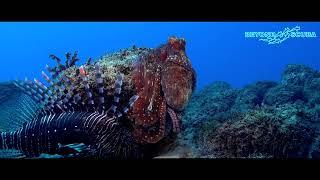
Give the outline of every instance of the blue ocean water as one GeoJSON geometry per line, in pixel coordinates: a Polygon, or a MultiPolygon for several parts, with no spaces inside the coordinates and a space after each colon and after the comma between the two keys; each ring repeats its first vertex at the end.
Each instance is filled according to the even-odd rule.
{"type": "Polygon", "coordinates": [[[67,51],[78,51],[83,64],[88,57],[97,58],[105,54],[129,47],[133,45],[154,48],[161,44],[166,42],[169,36],[184,37],[187,42],[187,53],[197,73],[197,89],[201,88],[213,81],[226,81],[235,87],[240,87],[259,80],[279,80],[282,72],[286,64],[305,64],[320,71],[320,41],[319,37],[310,39],[302,38],[289,39],[279,44],[270,45],[257,39],[249,39],[244,36],[245,32],[268,31],[283,31],[286,27],[291,28],[299,25],[302,31],[314,31],[320,36],[320,23],[304,22],[277,23],[265,22],[169,22],[20,22],[0,22],[0,47],[1,61],[0,81],[5,81],[27,77],[39,77],[45,65],[53,61],[48,57],[50,53],[62,58],[67,51]]]}

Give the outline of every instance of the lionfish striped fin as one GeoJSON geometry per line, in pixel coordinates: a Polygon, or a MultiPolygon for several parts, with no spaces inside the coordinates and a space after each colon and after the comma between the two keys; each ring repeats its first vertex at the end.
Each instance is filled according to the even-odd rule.
{"type": "MultiPolygon", "coordinates": [[[[84,86],[87,97],[87,104],[92,107],[94,105],[93,94],[88,81],[88,77],[86,76],[86,72],[83,65],[82,67],[81,65],[80,70],[80,74],[82,81],[82,82],[84,86]]],[[[83,103],[85,104],[84,101],[83,103]]]]}
{"type": "MultiPolygon", "coordinates": [[[[13,131],[18,129],[22,127],[25,122],[28,122],[35,118],[41,108],[40,103],[36,102],[33,98],[24,91],[23,90],[21,91],[17,89],[15,90],[13,89],[10,94],[10,95],[6,101],[1,102],[0,115],[1,119],[0,124],[0,131],[13,131]]],[[[0,93],[2,93],[1,90],[0,93]]]]}
{"type": "Polygon", "coordinates": [[[53,83],[47,74],[43,71],[42,70],[41,74],[44,79],[51,85],[53,85],[53,83]]]}
{"type": "Polygon", "coordinates": [[[42,98],[42,101],[45,103],[43,104],[48,104],[50,101],[50,97],[48,95],[49,91],[46,87],[45,89],[45,86],[36,79],[34,77],[34,82],[30,82],[34,85],[32,86],[37,89],[37,90],[40,94],[42,98]]]}
{"type": "Polygon", "coordinates": [[[106,98],[103,75],[101,67],[98,65],[94,65],[95,74],[94,74],[97,91],[93,94],[93,90],[89,84],[89,78],[84,66],[79,67],[80,83],[83,84],[85,94],[76,89],[74,83],[79,83],[78,81],[74,82],[66,75],[61,70],[58,63],[58,67],[51,68],[46,64],[46,69],[50,72],[50,76],[43,71],[41,73],[43,78],[49,85],[48,87],[43,83],[36,79],[32,81],[27,80],[22,83],[17,81],[17,86],[25,92],[38,103],[42,105],[43,112],[48,113],[48,111],[53,112],[60,112],[89,111],[105,112],[114,116],[121,117],[124,113],[125,115],[139,96],[135,96],[131,97],[127,106],[121,110],[118,108],[119,104],[123,81],[124,74],[118,73],[115,78],[113,100],[111,106],[106,110],[106,98]],[[94,97],[96,93],[99,96],[94,97]]]}
{"type": "Polygon", "coordinates": [[[27,82],[31,84],[29,85],[33,87],[33,88],[37,93],[38,97],[42,97],[40,99],[41,102],[40,103],[43,111],[40,111],[45,114],[47,113],[44,111],[52,111],[52,107],[55,107],[52,104],[52,102],[50,98],[47,94],[47,91],[43,89],[41,85],[40,86],[38,80],[34,79],[34,82],[31,81],[27,82]]]}
{"type": "Polygon", "coordinates": [[[80,93],[78,93],[74,96],[73,100],[74,98],[74,103],[77,104],[78,104],[78,102],[82,99],[80,95],[80,93]]]}
{"type": "MultiPolygon", "coordinates": [[[[47,81],[47,83],[51,84],[49,85],[54,87],[55,87],[55,86],[53,82],[49,77],[43,70],[41,73],[41,74],[43,78],[47,81]]],[[[57,96],[55,94],[56,88],[54,89],[55,91],[53,92],[53,96],[54,102],[57,98],[57,96]]]]}
{"type": "Polygon", "coordinates": [[[24,82],[20,81],[14,81],[13,83],[25,93],[30,96],[33,100],[40,104],[44,105],[44,102],[42,100],[42,96],[38,93],[36,89],[34,89],[34,87],[31,80],[31,83],[26,77],[24,82]]]}
{"type": "Polygon", "coordinates": [[[38,110],[40,110],[39,113],[44,114],[46,114],[46,111],[52,111],[51,107],[47,104],[50,104],[51,101],[49,96],[47,94],[42,88],[39,81],[35,79],[34,82],[27,79],[24,80],[26,81],[13,81],[13,84],[21,89],[23,93],[27,94],[30,98],[36,102],[41,109],[38,110]]]}
{"type": "Polygon", "coordinates": [[[103,112],[105,109],[105,103],[104,90],[103,79],[101,69],[99,65],[96,65],[95,67],[96,75],[95,73],[96,77],[96,82],[98,91],[99,99],[98,111],[101,112],[103,112]]]}
{"type": "Polygon", "coordinates": [[[65,87],[65,89],[64,96],[62,100],[63,104],[64,107],[68,109],[68,108],[72,107],[72,103],[74,103],[73,101],[71,104],[70,100],[73,96],[75,90],[75,86],[73,85],[69,79],[69,78],[64,75],[61,76],[61,81],[64,83],[65,87]]]}
{"type": "MultiPolygon", "coordinates": [[[[52,71],[50,67],[47,65],[46,64],[46,68],[48,72],[49,72],[51,76],[51,80],[52,84],[51,84],[54,88],[56,92],[59,96],[60,98],[63,94],[64,88],[62,84],[59,80],[60,80],[59,77],[59,69],[56,71],[52,71]]],[[[60,60],[56,62],[58,63],[58,67],[60,67],[60,64],[57,62],[60,62],[60,60]]]]}
{"type": "Polygon", "coordinates": [[[131,107],[132,107],[135,102],[139,97],[138,95],[136,95],[132,96],[129,100],[128,105],[125,107],[124,107],[122,111],[117,113],[117,117],[120,117],[124,115],[122,114],[127,114],[127,113],[131,107]]]}
{"type": "Polygon", "coordinates": [[[111,111],[111,114],[115,114],[115,113],[117,109],[118,104],[119,104],[121,89],[123,78],[124,75],[120,73],[118,74],[117,74],[115,83],[114,88],[115,86],[114,95],[114,100],[112,105],[109,110],[111,111]]]}
{"type": "Polygon", "coordinates": [[[46,102],[47,109],[50,110],[54,108],[54,101],[52,97],[53,94],[51,90],[38,80],[35,77],[34,80],[35,83],[38,87],[43,93],[43,95],[42,95],[46,102]]]}
{"type": "Polygon", "coordinates": [[[55,104],[54,102],[54,106],[58,108],[62,111],[65,112],[66,107],[62,106],[64,105],[63,101],[64,93],[65,88],[59,77],[59,73],[58,75],[56,71],[56,73],[52,71],[50,71],[50,67],[47,65],[46,64],[46,69],[50,72],[52,79],[43,71],[42,70],[42,75],[45,80],[53,87],[54,93],[53,97],[55,104]]]}
{"type": "Polygon", "coordinates": [[[1,149],[0,152],[0,159],[10,159],[8,158],[13,159],[13,158],[15,159],[19,159],[26,158],[26,157],[23,152],[19,151],[20,150],[10,149],[1,149]]]}

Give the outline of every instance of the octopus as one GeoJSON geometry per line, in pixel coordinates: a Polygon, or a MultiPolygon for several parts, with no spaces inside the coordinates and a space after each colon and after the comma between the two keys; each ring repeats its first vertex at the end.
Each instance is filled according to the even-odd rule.
{"type": "Polygon", "coordinates": [[[165,136],[167,120],[167,116],[169,116],[172,126],[172,131],[178,134],[181,130],[181,113],[195,88],[196,80],[196,74],[185,52],[186,40],[174,37],[170,37],[167,43],[152,51],[141,56],[134,66],[134,69],[132,75],[132,81],[134,85],[134,89],[140,97],[133,106],[129,113],[129,117],[133,122],[133,136],[136,141],[143,144],[150,143],[157,143],[165,136]]]}

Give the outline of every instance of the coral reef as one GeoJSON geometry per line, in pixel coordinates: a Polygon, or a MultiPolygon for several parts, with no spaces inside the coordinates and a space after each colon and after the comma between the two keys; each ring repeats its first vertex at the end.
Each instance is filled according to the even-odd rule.
{"type": "Polygon", "coordinates": [[[226,158],[240,158],[253,157],[257,154],[263,155],[263,157],[282,158],[287,158],[308,157],[311,145],[313,141],[313,137],[315,133],[313,129],[300,122],[296,123],[287,122],[285,118],[280,118],[277,113],[271,110],[263,109],[261,110],[255,110],[238,117],[237,121],[229,121],[222,124],[213,132],[209,132],[208,134],[204,134],[204,139],[200,142],[202,145],[201,153],[208,154],[213,157],[226,158]]]}
{"type": "Polygon", "coordinates": [[[184,112],[182,120],[183,127],[183,131],[179,136],[176,147],[181,147],[188,150],[188,154],[192,157],[195,157],[194,153],[198,147],[197,139],[203,137],[200,133],[215,127],[214,123],[219,123],[227,120],[230,114],[225,112],[229,112],[235,101],[238,90],[232,89],[228,83],[218,81],[209,86],[204,88],[203,90],[197,93],[193,94],[184,112]],[[215,122],[211,124],[207,125],[207,122],[215,122]],[[209,128],[202,129],[202,127],[207,127],[209,128]]]}
{"type": "Polygon", "coordinates": [[[215,82],[193,95],[189,102],[183,115],[184,130],[176,143],[176,148],[171,150],[169,154],[179,153],[183,149],[189,149],[188,157],[215,158],[320,158],[320,138],[319,134],[320,122],[320,72],[303,65],[290,64],[285,68],[280,82],[266,81],[260,81],[246,86],[241,89],[235,89],[224,82],[215,82]]]}
{"type": "Polygon", "coordinates": [[[279,86],[272,88],[268,91],[265,98],[263,102],[267,105],[279,105],[289,103],[294,103],[298,100],[304,100],[302,89],[302,87],[293,85],[279,85],[279,86]]]}
{"type": "Polygon", "coordinates": [[[236,110],[244,111],[244,112],[251,109],[254,109],[255,107],[263,105],[266,94],[270,88],[276,87],[277,83],[270,81],[260,81],[253,84],[249,85],[248,85],[242,89],[240,91],[235,101],[235,105],[232,108],[236,110]]]}
{"type": "Polygon", "coordinates": [[[193,126],[190,124],[195,124],[199,122],[204,122],[209,117],[211,118],[229,110],[234,104],[236,96],[237,96],[238,90],[232,89],[230,85],[224,82],[215,82],[198,93],[194,94],[190,100],[190,102],[187,106],[188,111],[185,111],[183,121],[184,126],[193,126]]]}

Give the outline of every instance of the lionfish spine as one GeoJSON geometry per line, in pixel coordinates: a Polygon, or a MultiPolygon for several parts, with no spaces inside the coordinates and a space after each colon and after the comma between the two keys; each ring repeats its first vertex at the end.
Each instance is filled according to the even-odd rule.
{"type": "Polygon", "coordinates": [[[43,103],[45,108],[48,110],[52,109],[54,106],[52,105],[53,101],[53,100],[48,96],[52,94],[52,93],[48,88],[35,78],[34,77],[34,82],[31,82],[33,85],[37,90],[40,94],[41,98],[41,100],[43,103]]]}
{"type": "Polygon", "coordinates": [[[60,95],[60,93],[58,92],[60,92],[58,87],[57,86],[49,77],[43,70],[41,73],[41,74],[44,79],[50,84],[50,86],[54,88],[54,92],[53,93],[54,95],[52,96],[54,104],[54,106],[59,108],[60,110],[64,111],[60,105],[62,104],[62,101],[61,100],[57,101],[58,100],[58,96],[56,94],[60,95]]]}
{"type": "Polygon", "coordinates": [[[67,109],[71,107],[72,107],[72,103],[75,104],[74,102],[70,102],[70,100],[72,97],[74,93],[75,89],[74,85],[73,85],[69,79],[69,78],[64,75],[61,76],[61,81],[65,83],[65,93],[64,93],[62,101],[63,103],[64,108],[67,109]]]}
{"type": "Polygon", "coordinates": [[[111,113],[114,114],[116,112],[118,104],[119,104],[121,89],[123,78],[124,75],[120,73],[118,75],[117,73],[115,84],[114,94],[114,98],[113,103],[110,109],[111,113]]]}
{"type": "Polygon", "coordinates": [[[32,82],[33,81],[29,81],[26,77],[24,81],[25,82],[19,81],[15,81],[14,84],[16,86],[22,90],[22,91],[28,95],[34,100],[42,105],[46,104],[44,103],[46,102],[43,102],[43,99],[41,95],[35,87],[32,82]]]}
{"type": "MultiPolygon", "coordinates": [[[[80,67],[81,70],[79,71],[84,73],[80,73],[80,74],[82,81],[83,84],[86,92],[87,98],[87,103],[91,108],[94,105],[93,94],[88,81],[88,76],[87,78],[86,72],[83,66],[80,67]]],[[[84,101],[83,104],[85,104],[84,101]]]]}
{"type": "Polygon", "coordinates": [[[59,76],[59,70],[55,71],[50,71],[51,68],[47,65],[46,66],[46,70],[50,72],[52,79],[50,79],[48,75],[46,75],[42,70],[42,74],[43,76],[46,80],[54,89],[54,93],[57,95],[55,99],[57,100],[56,102],[56,106],[63,111],[65,111],[66,107],[63,106],[64,104],[62,99],[61,99],[64,95],[65,87],[59,76]]]}
{"type": "Polygon", "coordinates": [[[98,111],[103,112],[105,109],[104,102],[105,104],[104,92],[103,79],[101,69],[99,65],[97,65],[95,66],[96,76],[96,82],[98,91],[99,99],[98,111]]]}
{"type": "Polygon", "coordinates": [[[117,117],[121,117],[123,114],[127,114],[127,113],[131,107],[132,107],[135,102],[139,97],[138,95],[135,95],[130,98],[128,103],[127,106],[122,109],[123,110],[117,113],[117,117]]]}

